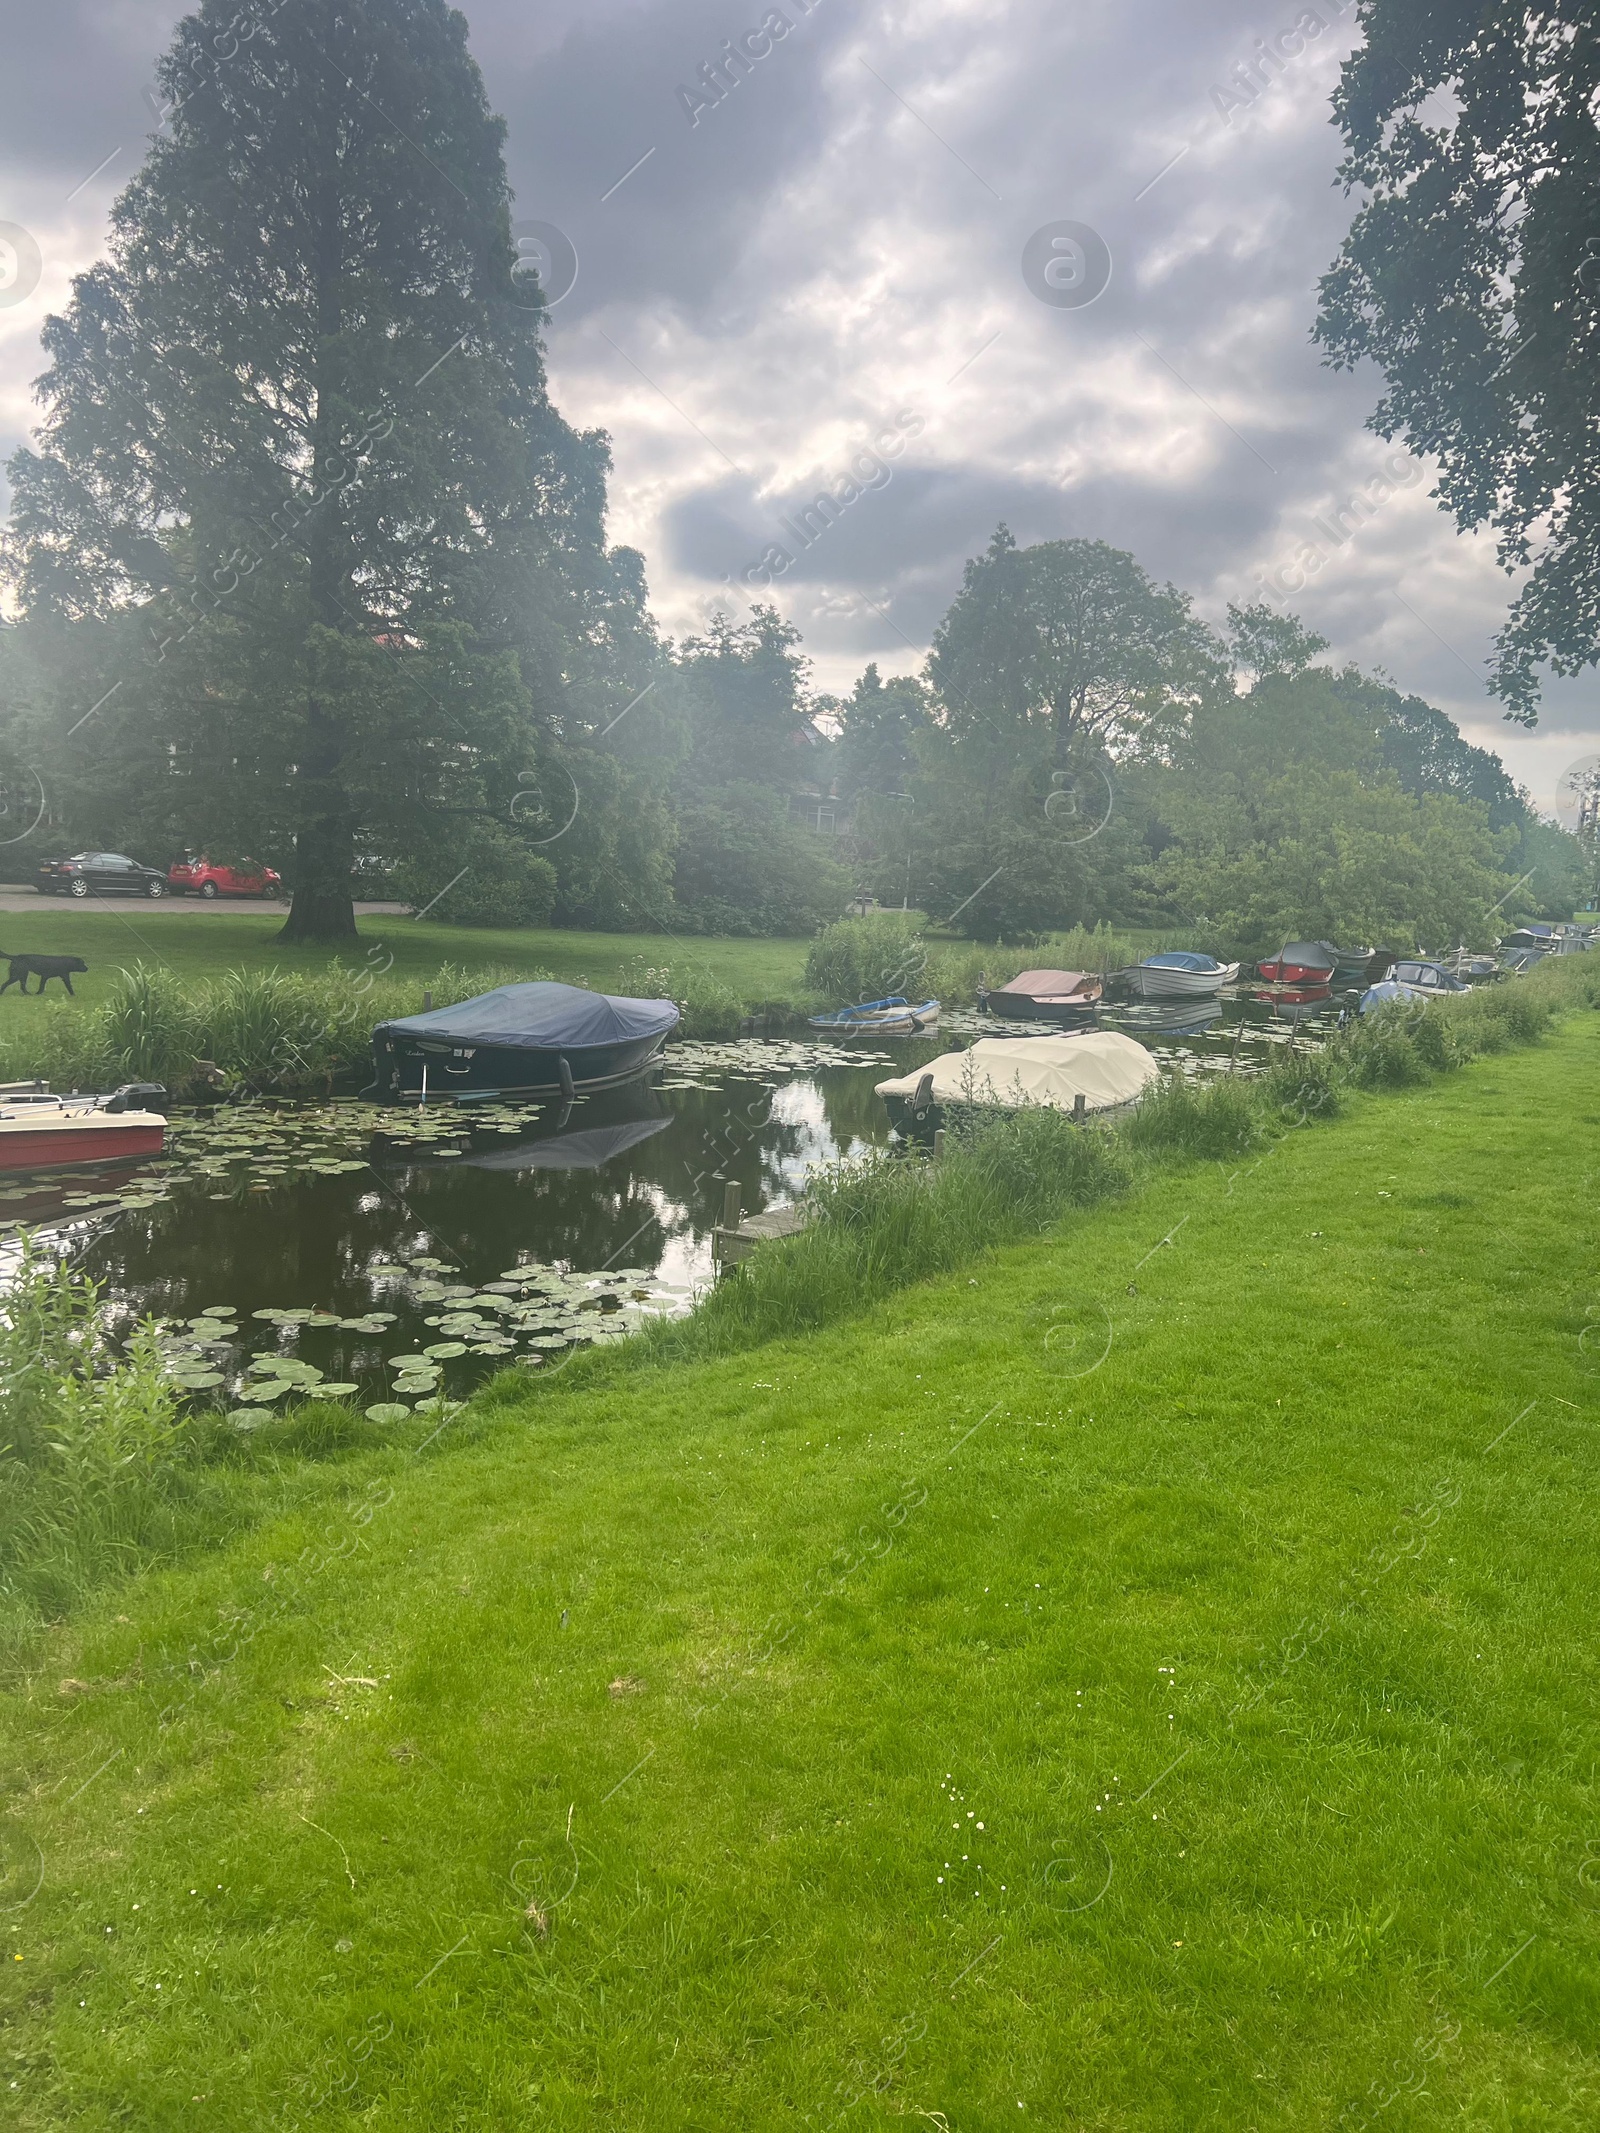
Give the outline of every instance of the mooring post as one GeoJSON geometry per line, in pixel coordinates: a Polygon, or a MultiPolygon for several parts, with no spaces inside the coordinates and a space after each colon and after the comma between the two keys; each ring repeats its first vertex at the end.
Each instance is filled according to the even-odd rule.
{"type": "Polygon", "coordinates": [[[1081,1126],[1085,1123],[1086,1113],[1086,1097],[1084,1092],[1080,1091],[1074,1095],[1073,1110],[1073,1121],[1075,1125],[1081,1126]]]}
{"type": "Polygon", "coordinates": [[[425,989],[423,995],[423,1013],[433,1011],[433,994],[431,989],[425,989]]]}
{"type": "Polygon", "coordinates": [[[742,1220],[742,1191],[738,1181],[729,1181],[725,1188],[722,1228],[727,1231],[737,1230],[742,1220]]]}
{"type": "Polygon", "coordinates": [[[933,1141],[933,1160],[937,1162],[941,1161],[944,1155],[946,1142],[946,1129],[941,1127],[935,1130],[933,1141]]]}

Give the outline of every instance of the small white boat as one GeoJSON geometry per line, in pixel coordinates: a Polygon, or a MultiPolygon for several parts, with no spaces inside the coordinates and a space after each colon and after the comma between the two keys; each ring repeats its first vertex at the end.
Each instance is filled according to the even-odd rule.
{"type": "Polygon", "coordinates": [[[1207,954],[1191,951],[1171,951],[1156,955],[1116,973],[1119,981],[1133,998],[1164,999],[1214,996],[1239,977],[1240,964],[1223,964],[1207,954]]]}

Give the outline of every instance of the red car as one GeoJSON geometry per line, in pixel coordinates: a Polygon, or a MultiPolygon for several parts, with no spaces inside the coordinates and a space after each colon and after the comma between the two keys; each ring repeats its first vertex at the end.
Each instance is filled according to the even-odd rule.
{"type": "Polygon", "coordinates": [[[229,896],[278,897],[282,892],[282,880],[277,872],[247,858],[236,867],[211,861],[206,855],[190,856],[168,868],[167,883],[174,893],[196,893],[207,899],[229,896]]]}

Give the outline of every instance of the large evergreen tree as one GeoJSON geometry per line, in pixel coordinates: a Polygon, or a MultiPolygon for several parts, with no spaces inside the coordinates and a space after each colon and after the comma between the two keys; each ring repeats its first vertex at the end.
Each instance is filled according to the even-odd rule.
{"type": "Polygon", "coordinates": [[[538,287],[516,277],[500,121],[489,112],[462,16],[439,0],[284,0],[240,28],[232,0],[210,0],[182,23],[160,70],[168,121],[113,214],[110,258],[77,280],[70,310],[48,323],[40,448],[15,457],[12,562],[28,624],[70,683],[61,732],[107,695],[69,745],[156,784],[175,833],[292,852],[291,939],[353,934],[351,871],[359,855],[438,854],[441,887],[476,830],[546,849],[582,774],[570,761],[643,683],[655,656],[635,560],[603,552],[605,440],[572,432],[546,397],[538,287]]]}

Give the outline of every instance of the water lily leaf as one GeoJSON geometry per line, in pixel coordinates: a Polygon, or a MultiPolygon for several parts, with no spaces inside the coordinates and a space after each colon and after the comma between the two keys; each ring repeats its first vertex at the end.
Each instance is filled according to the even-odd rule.
{"type": "Polygon", "coordinates": [[[313,1399],[329,1399],[344,1398],[357,1393],[360,1389],[358,1385],[352,1382],[326,1382],[306,1388],[306,1397],[313,1399]]]}
{"type": "Polygon", "coordinates": [[[432,1344],[423,1350],[424,1355],[434,1360],[444,1360],[460,1356],[466,1352],[465,1343],[454,1340],[432,1344]]]}
{"type": "Polygon", "coordinates": [[[393,1401],[376,1403],[364,1410],[366,1419],[381,1425],[397,1423],[409,1418],[411,1410],[408,1404],[393,1401]]]}
{"type": "Polygon", "coordinates": [[[338,1326],[340,1321],[337,1313],[325,1311],[314,1311],[309,1314],[304,1322],[310,1327],[321,1328],[338,1326]]]}
{"type": "Polygon", "coordinates": [[[438,1383],[437,1378],[412,1378],[408,1377],[397,1380],[394,1389],[398,1393],[411,1397],[428,1395],[435,1391],[438,1383]]]}
{"type": "Polygon", "coordinates": [[[409,1366],[426,1368],[428,1364],[427,1356],[420,1353],[408,1353],[388,1358],[389,1368],[404,1369],[409,1366]]]}
{"type": "Polygon", "coordinates": [[[187,1390],[203,1390],[225,1383],[223,1374],[215,1371],[192,1372],[188,1371],[176,1372],[171,1373],[173,1383],[187,1390]]]}

